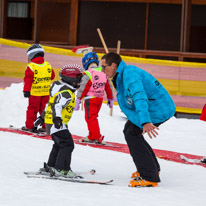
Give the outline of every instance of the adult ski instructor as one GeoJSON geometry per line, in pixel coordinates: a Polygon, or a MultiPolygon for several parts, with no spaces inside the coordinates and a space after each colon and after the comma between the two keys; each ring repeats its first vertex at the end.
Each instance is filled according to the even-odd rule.
{"type": "Polygon", "coordinates": [[[170,118],[175,114],[176,107],[172,99],[160,82],[147,72],[135,66],[127,65],[121,58],[119,55],[111,51],[102,57],[102,66],[103,72],[110,78],[114,78],[112,80],[117,92],[117,99],[121,109],[128,119],[126,123],[123,131],[132,157],[137,170],[138,171],[131,174],[133,179],[129,182],[129,186],[134,187],[156,187],[160,181],[159,173],[160,171],[160,167],[156,157],[152,149],[143,136],[146,132],[150,138],[156,137],[158,134],[158,126],[160,125],[170,118]]]}

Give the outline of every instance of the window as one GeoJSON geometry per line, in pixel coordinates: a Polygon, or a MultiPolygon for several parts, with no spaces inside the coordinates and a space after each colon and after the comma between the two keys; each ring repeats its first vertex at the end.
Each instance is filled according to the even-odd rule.
{"type": "Polygon", "coordinates": [[[8,17],[12,17],[27,18],[29,17],[29,2],[8,2],[8,17]]]}

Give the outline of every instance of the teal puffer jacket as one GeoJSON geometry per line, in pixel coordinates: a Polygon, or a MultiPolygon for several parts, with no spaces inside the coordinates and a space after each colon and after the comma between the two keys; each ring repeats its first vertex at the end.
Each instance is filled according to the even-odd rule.
{"type": "Polygon", "coordinates": [[[163,122],[167,120],[172,117],[175,113],[176,108],[174,103],[172,99],[166,90],[159,81],[147,72],[135,66],[130,65],[126,65],[125,61],[121,61],[120,65],[118,67],[117,72],[118,74],[116,80],[117,99],[121,109],[130,121],[134,124],[141,128],[144,123],[150,122],[154,124],[163,122]]]}

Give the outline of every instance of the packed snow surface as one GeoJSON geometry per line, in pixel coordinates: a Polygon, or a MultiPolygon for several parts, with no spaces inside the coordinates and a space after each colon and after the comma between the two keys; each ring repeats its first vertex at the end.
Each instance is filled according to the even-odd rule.
{"type": "MultiPolygon", "coordinates": [[[[53,142],[50,140],[46,140],[25,135],[5,132],[0,132],[0,198],[0,205],[5,206],[62,206],[66,205],[77,206],[126,206],[138,205],[145,206],[201,206],[205,205],[206,184],[205,176],[206,172],[206,168],[198,166],[181,164],[159,159],[161,167],[161,182],[157,188],[131,188],[127,186],[130,180],[131,174],[136,170],[129,154],[125,154],[118,152],[94,148],[87,146],[76,145],[72,157],[72,167],[73,171],[82,173],[86,179],[95,180],[108,180],[112,179],[115,181],[110,185],[100,185],[73,183],[54,180],[36,179],[29,179],[22,173],[25,171],[35,171],[43,166],[43,162],[47,161],[53,142]],[[91,169],[96,169],[96,175],[88,174],[91,169]]],[[[177,119],[174,117],[160,127],[158,138],[151,139],[145,134],[145,138],[153,148],[205,156],[206,154],[206,123],[200,120],[182,119],[177,119]]],[[[19,127],[24,125],[28,99],[24,98],[22,93],[23,83],[13,84],[4,90],[0,90],[0,127],[9,127],[10,124],[19,127]]],[[[109,116],[109,107],[104,103],[99,114],[99,120],[101,132],[105,137],[105,141],[125,143],[124,136],[122,131],[127,120],[117,105],[113,108],[113,116],[109,116]]],[[[81,110],[74,113],[69,125],[69,129],[72,134],[83,136],[88,134],[87,126],[84,117],[84,111],[81,110]]]]}

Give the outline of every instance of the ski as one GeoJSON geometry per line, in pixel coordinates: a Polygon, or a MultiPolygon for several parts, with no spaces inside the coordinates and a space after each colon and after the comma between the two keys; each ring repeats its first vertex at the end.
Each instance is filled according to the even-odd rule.
{"type": "Polygon", "coordinates": [[[13,130],[20,131],[30,134],[33,134],[41,137],[45,137],[47,134],[44,132],[35,132],[24,130],[23,130],[20,128],[18,128],[12,125],[10,125],[9,128],[13,130]]]}
{"type": "MultiPolygon", "coordinates": [[[[40,175],[51,176],[51,173],[50,172],[42,171],[27,171],[23,173],[26,175],[35,175],[33,176],[38,175],[36,176],[40,175]]],[[[76,173],[78,177],[83,177],[80,175],[84,174],[88,174],[93,175],[97,172],[95,171],[97,170],[93,169],[87,172],[74,172],[76,173]]]]}
{"type": "MultiPolygon", "coordinates": [[[[57,176],[52,175],[52,174],[51,170],[50,172],[43,171],[40,171],[36,172],[24,172],[25,175],[30,176],[40,176],[55,177],[59,177],[57,176]]],[[[84,177],[79,174],[78,173],[76,177],[75,175],[75,178],[83,179],[84,177]]],[[[63,176],[60,177],[67,178],[69,177],[63,176]]]]}
{"type": "Polygon", "coordinates": [[[112,182],[113,182],[113,180],[105,181],[101,181],[89,180],[85,180],[81,178],[77,177],[78,178],[73,178],[59,177],[55,176],[43,175],[42,174],[38,175],[26,174],[28,178],[35,178],[44,179],[57,180],[69,182],[80,183],[96,184],[106,185],[112,182]]]}
{"type": "Polygon", "coordinates": [[[180,155],[180,158],[186,162],[193,163],[197,163],[195,164],[199,163],[202,164],[206,164],[206,159],[204,156],[203,159],[194,159],[188,158],[185,156],[184,155],[180,155]]]}
{"type": "Polygon", "coordinates": [[[99,146],[105,147],[103,146],[107,147],[120,148],[123,148],[121,146],[113,145],[108,143],[102,144],[103,143],[89,142],[85,142],[80,139],[79,141],[78,139],[78,143],[86,145],[92,145],[100,147],[99,146]]]}
{"type": "Polygon", "coordinates": [[[36,171],[27,171],[23,173],[26,175],[41,175],[50,176],[50,172],[36,171]]]}

